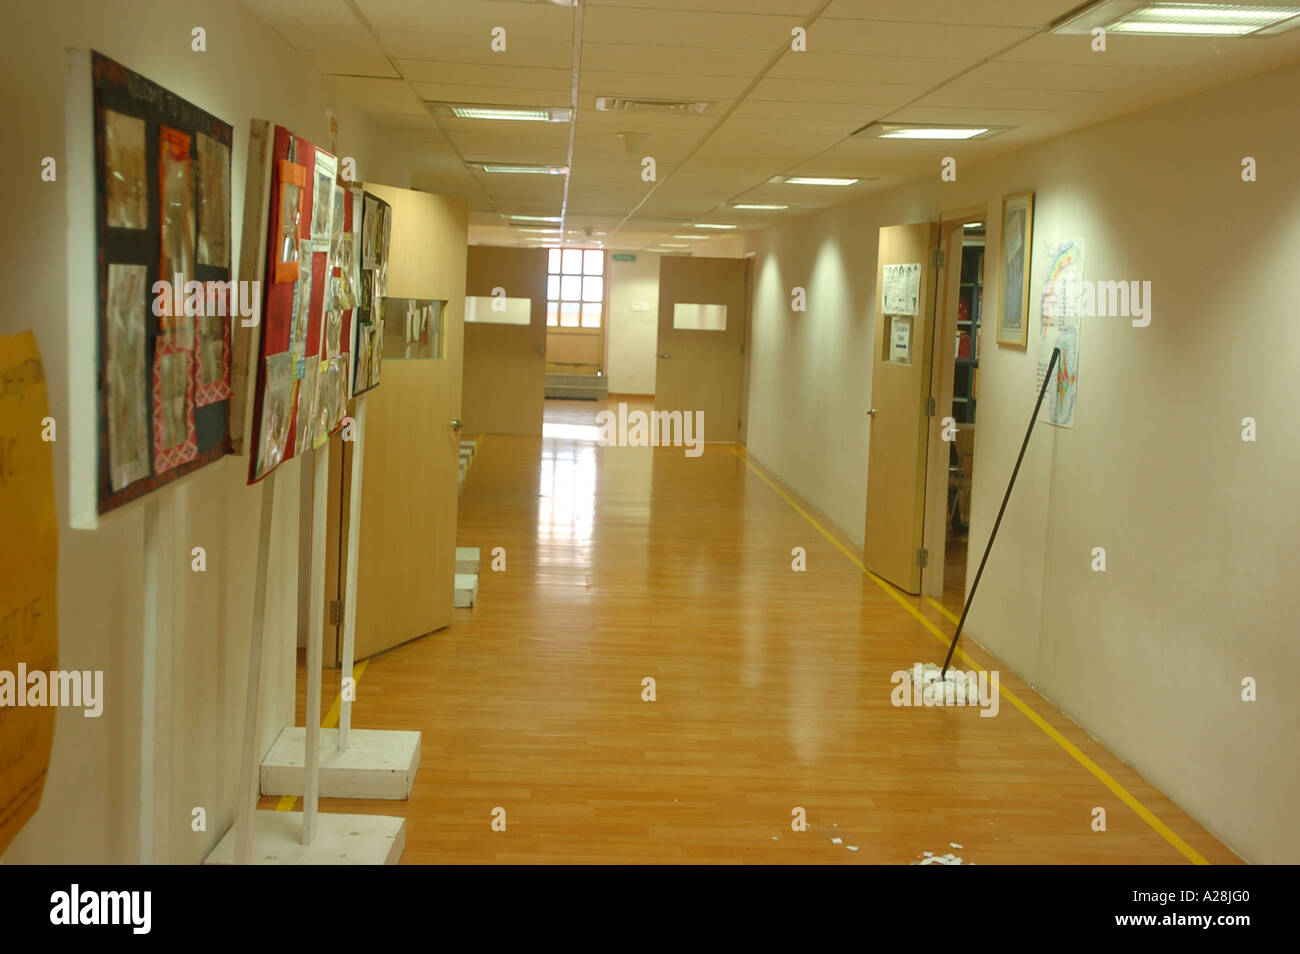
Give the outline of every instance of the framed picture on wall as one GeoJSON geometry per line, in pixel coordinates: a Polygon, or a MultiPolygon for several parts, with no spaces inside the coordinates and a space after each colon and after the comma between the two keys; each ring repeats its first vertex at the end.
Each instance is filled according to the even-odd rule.
{"type": "Polygon", "coordinates": [[[1033,191],[1028,191],[1005,196],[1002,201],[1002,223],[998,305],[997,344],[1026,348],[1033,219],[1033,191]]]}

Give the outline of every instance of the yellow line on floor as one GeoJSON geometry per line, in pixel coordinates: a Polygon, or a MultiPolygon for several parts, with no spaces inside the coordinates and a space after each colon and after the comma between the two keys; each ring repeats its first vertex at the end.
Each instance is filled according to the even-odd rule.
{"type": "MultiPolygon", "coordinates": [[[[1170,829],[1108,773],[1094,762],[1013,693],[1000,686],[999,693],[1127,805],[1155,831],[1194,864],[1209,865],[1208,861],[1170,829]]],[[[804,509],[754,465],[751,459],[728,444],[728,449],[793,509],[818,531],[868,577],[878,585],[944,645],[951,643],[951,636],[942,633],[894,586],[868,570],[863,562],[804,509]]],[[[959,647],[954,655],[981,672],[981,667],[959,647]]],[[[929,601],[955,623],[956,618],[931,598],[929,601]]]]}
{"type": "MultiPolygon", "coordinates": [[[[341,692],[336,696],[321,725],[325,729],[334,728],[337,724],[340,716],[341,702],[341,692]]],[[[292,811],[300,796],[281,796],[276,806],[276,811],[292,811]]],[[[355,689],[368,665],[369,659],[355,663],[353,671],[353,685],[355,689]]]]}

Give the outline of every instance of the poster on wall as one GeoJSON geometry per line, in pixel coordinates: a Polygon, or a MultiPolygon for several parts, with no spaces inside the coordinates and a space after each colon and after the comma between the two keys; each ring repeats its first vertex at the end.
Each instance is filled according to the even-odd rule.
{"type": "Polygon", "coordinates": [[[40,805],[51,752],[58,701],[46,694],[59,691],[64,682],[43,677],[58,670],[57,619],[57,556],[58,526],[55,507],[52,441],[48,440],[49,413],[45,379],[35,337],[30,331],[0,339],[0,450],[0,539],[7,542],[0,550],[0,857],[40,805]],[[39,673],[42,677],[40,690],[31,677],[39,673]]]}
{"type": "Polygon", "coordinates": [[[269,195],[266,223],[267,253],[264,272],[262,317],[256,351],[249,483],[260,481],[282,463],[324,444],[347,417],[348,383],[354,355],[356,226],[359,222],[350,200],[354,188],[337,180],[338,158],[278,125],[272,134],[269,195]]]}
{"type": "Polygon", "coordinates": [[[883,266],[882,294],[882,314],[889,315],[915,316],[919,314],[921,263],[916,263],[883,266]]]}
{"type": "Polygon", "coordinates": [[[230,453],[231,312],[238,303],[232,295],[230,258],[231,126],[121,64],[92,51],[89,57],[93,117],[97,335],[97,513],[106,513],[230,453]]]}
{"type": "Polygon", "coordinates": [[[1039,420],[1058,426],[1073,427],[1077,402],[1080,334],[1081,329],[1080,298],[1084,277],[1084,240],[1072,239],[1048,244],[1046,248],[1046,276],[1042,288],[1040,333],[1037,344],[1034,395],[1040,390],[1054,348],[1060,348],[1061,355],[1039,413],[1039,420]]]}

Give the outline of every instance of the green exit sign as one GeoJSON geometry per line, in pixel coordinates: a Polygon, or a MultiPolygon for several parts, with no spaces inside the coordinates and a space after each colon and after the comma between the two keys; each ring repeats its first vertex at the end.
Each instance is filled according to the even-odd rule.
{"type": "Polygon", "coordinates": [[[614,253],[611,258],[615,261],[628,262],[632,262],[636,261],[636,255],[631,253],[614,253]]]}

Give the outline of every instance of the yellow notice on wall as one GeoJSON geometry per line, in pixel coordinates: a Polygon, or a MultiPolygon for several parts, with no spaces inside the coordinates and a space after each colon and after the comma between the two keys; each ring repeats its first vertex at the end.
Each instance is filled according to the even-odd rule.
{"type": "Polygon", "coordinates": [[[39,806],[51,752],[55,712],[48,704],[45,694],[28,697],[26,673],[47,672],[57,669],[57,527],[53,486],[52,439],[57,436],[48,414],[46,384],[36,340],[31,332],[13,336],[0,335],[0,856],[39,806]]]}

